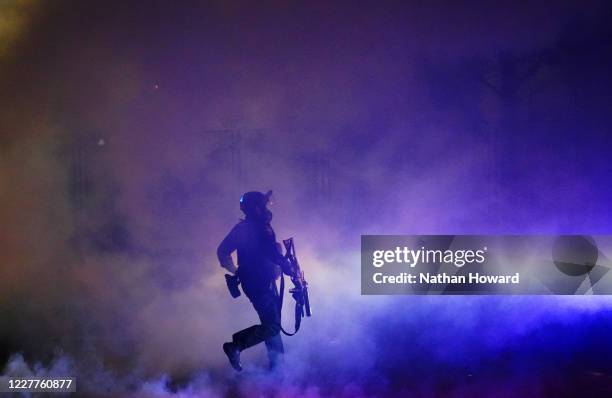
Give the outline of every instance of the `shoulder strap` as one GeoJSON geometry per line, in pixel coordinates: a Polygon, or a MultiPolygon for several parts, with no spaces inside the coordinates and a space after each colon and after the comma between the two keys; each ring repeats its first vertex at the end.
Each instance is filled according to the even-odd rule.
{"type": "MultiPolygon", "coordinates": [[[[295,314],[295,329],[293,333],[287,332],[282,326],[282,321],[279,325],[282,333],[288,336],[292,336],[296,334],[300,328],[302,315],[301,308],[296,301],[295,314]]],[[[279,311],[282,311],[282,308],[284,293],[285,284],[284,279],[284,275],[281,271],[280,293],[279,294],[279,311]]]]}

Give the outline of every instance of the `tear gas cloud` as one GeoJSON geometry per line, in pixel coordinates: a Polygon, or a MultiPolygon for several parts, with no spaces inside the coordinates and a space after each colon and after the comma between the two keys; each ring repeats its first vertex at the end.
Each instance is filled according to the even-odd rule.
{"type": "MultiPolygon", "coordinates": [[[[610,229],[608,139],[605,133],[610,116],[600,104],[612,59],[592,63],[609,28],[602,6],[567,3],[556,7],[503,5],[493,10],[483,6],[468,12],[437,4],[433,10],[393,4],[349,12],[340,5],[296,8],[280,4],[255,10],[244,4],[188,2],[176,8],[162,2],[101,5],[64,1],[35,5],[11,0],[0,11],[9,24],[0,26],[6,45],[0,48],[0,200],[0,282],[1,341],[4,375],[75,375],[83,392],[138,396],[374,396],[414,394],[418,396],[513,396],[529,390],[530,396],[546,396],[559,372],[576,375],[578,382],[610,380],[609,366],[592,358],[595,352],[611,353],[604,343],[612,305],[608,297],[361,297],[359,289],[359,239],[361,234],[460,233],[607,233],[610,229]],[[248,301],[229,298],[215,255],[216,246],[240,216],[238,199],[243,191],[275,189],[274,224],[278,238],[294,236],[301,264],[310,283],[314,317],[305,320],[297,338],[286,338],[286,367],[276,374],[263,372],[263,348],[244,352],[247,372],[231,374],[220,346],[232,333],[257,321],[248,301]],[[526,79],[511,106],[489,86],[504,88],[503,65],[513,65],[503,54],[512,54],[526,79]]],[[[291,308],[284,308],[285,325],[292,321],[291,308]]]]}

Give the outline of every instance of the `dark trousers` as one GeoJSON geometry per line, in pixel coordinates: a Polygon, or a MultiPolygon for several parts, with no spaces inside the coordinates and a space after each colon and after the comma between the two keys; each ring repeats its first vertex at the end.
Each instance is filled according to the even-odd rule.
{"type": "Polygon", "coordinates": [[[259,317],[261,323],[242,330],[233,335],[233,342],[241,351],[265,341],[271,367],[276,366],[284,349],[280,331],[281,314],[278,301],[279,299],[275,286],[274,289],[258,295],[254,297],[249,297],[259,317]]]}

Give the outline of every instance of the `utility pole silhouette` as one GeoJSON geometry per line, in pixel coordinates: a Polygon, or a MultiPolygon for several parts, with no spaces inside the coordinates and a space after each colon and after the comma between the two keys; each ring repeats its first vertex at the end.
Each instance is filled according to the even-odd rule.
{"type": "Polygon", "coordinates": [[[318,151],[315,155],[313,163],[313,175],[315,188],[319,199],[328,200],[332,194],[332,188],[330,180],[330,165],[329,156],[326,151],[318,151]]]}
{"type": "Polygon", "coordinates": [[[499,126],[495,127],[493,145],[493,155],[497,161],[496,166],[497,182],[502,185],[510,184],[518,178],[520,167],[519,162],[523,151],[528,148],[529,137],[525,129],[523,114],[520,109],[524,89],[529,80],[533,78],[546,62],[542,53],[519,56],[512,53],[502,53],[497,60],[484,70],[480,78],[482,83],[498,100],[500,112],[499,126]]]}
{"type": "Polygon", "coordinates": [[[243,167],[244,162],[243,157],[244,153],[243,144],[243,131],[236,129],[215,129],[213,130],[205,130],[204,134],[216,140],[216,149],[221,151],[223,155],[223,158],[230,171],[231,175],[239,184],[243,182],[244,178],[244,171],[243,167]]]}

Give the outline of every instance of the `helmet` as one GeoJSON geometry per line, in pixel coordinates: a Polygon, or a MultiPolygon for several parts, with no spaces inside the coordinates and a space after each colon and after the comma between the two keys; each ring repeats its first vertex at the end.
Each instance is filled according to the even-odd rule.
{"type": "Polygon", "coordinates": [[[263,192],[254,191],[246,192],[241,196],[240,201],[240,209],[248,216],[253,216],[259,214],[263,214],[268,211],[266,207],[269,202],[272,195],[272,191],[271,190],[264,194],[263,192]]]}

